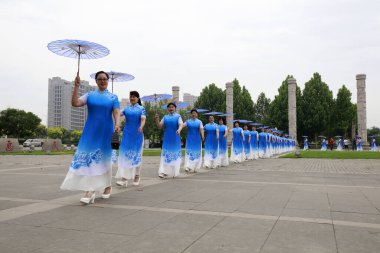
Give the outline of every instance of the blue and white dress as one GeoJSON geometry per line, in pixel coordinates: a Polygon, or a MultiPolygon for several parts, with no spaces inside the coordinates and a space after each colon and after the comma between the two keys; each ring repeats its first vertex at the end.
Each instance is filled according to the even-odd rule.
{"type": "Polygon", "coordinates": [[[342,151],[343,149],[343,143],[341,138],[339,138],[337,146],[337,151],[342,151]]]}
{"type": "Polygon", "coordinates": [[[322,140],[321,151],[326,151],[327,150],[327,146],[326,139],[324,139],[322,140]]]}
{"type": "Polygon", "coordinates": [[[114,130],[114,124],[112,116],[113,110],[120,108],[118,97],[107,90],[102,91],[97,90],[87,93],[78,99],[88,107],[88,116],[79,142],[77,151],[74,155],[70,168],[61,186],[61,189],[70,190],[95,191],[103,192],[105,188],[111,186],[112,168],[111,160],[112,152],[111,141],[114,130]]]}
{"type": "Polygon", "coordinates": [[[267,157],[266,152],[267,154],[267,133],[263,132],[260,132],[259,135],[259,157],[261,158],[265,158],[267,157]]]}
{"type": "Polygon", "coordinates": [[[186,144],[185,167],[186,168],[190,169],[192,171],[196,171],[201,168],[202,162],[202,142],[200,130],[203,129],[203,123],[198,119],[188,119],[185,123],[188,129],[187,133],[186,144]]]}
{"type": "Polygon", "coordinates": [[[218,142],[217,133],[219,132],[219,128],[217,124],[215,123],[207,123],[204,128],[206,136],[205,138],[204,159],[204,167],[209,168],[215,168],[220,165],[219,164],[219,157],[218,142]]]}
{"type": "Polygon", "coordinates": [[[309,149],[308,142],[308,138],[305,138],[304,141],[304,146],[303,150],[305,151],[309,149]]]}
{"type": "Polygon", "coordinates": [[[164,127],[164,136],[163,140],[161,158],[159,170],[159,174],[170,175],[174,177],[178,176],[180,172],[180,168],[182,160],[181,141],[180,137],[177,133],[180,124],[184,124],[181,117],[178,113],[169,114],[165,115],[161,121],[161,123],[164,127]]]}
{"type": "Polygon", "coordinates": [[[142,155],[144,140],[144,134],[138,131],[141,125],[141,119],[146,117],[146,112],[144,107],[138,104],[130,105],[124,108],[121,115],[125,116],[125,124],[124,128],[121,142],[119,150],[118,170],[114,178],[122,178],[131,179],[135,178],[135,175],[140,175],[140,171],[142,160],[142,155]]]}
{"type": "Polygon", "coordinates": [[[376,145],[376,140],[377,139],[373,138],[371,144],[371,151],[378,151],[377,144],[376,145]]]}
{"type": "Polygon", "coordinates": [[[258,132],[256,131],[252,131],[250,132],[251,136],[251,140],[250,144],[251,148],[251,159],[257,160],[259,158],[258,145],[258,132]]]}
{"type": "Polygon", "coordinates": [[[357,151],[363,151],[362,140],[360,137],[358,140],[357,149],[357,151]]]}
{"type": "Polygon", "coordinates": [[[228,166],[229,164],[228,151],[227,140],[224,136],[228,130],[227,126],[223,125],[218,125],[219,129],[219,155],[220,165],[223,166],[228,166]]]}
{"type": "Polygon", "coordinates": [[[244,148],[244,159],[246,160],[251,159],[252,155],[251,156],[250,139],[250,131],[248,130],[244,130],[243,132],[244,136],[244,140],[243,144],[244,148]]]}
{"type": "Polygon", "coordinates": [[[230,158],[233,162],[237,163],[241,163],[244,159],[244,155],[243,136],[243,129],[239,127],[236,127],[232,129],[232,133],[233,137],[231,148],[231,154],[230,158]]]}

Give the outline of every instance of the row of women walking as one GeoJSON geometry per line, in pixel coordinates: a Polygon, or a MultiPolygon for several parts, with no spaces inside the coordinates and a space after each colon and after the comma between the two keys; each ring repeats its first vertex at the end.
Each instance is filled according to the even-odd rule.
{"type": "MultiPolygon", "coordinates": [[[[77,74],[72,97],[72,106],[77,107],[88,105],[88,117],[77,149],[66,177],[61,185],[61,189],[72,190],[82,190],[86,194],[79,200],[85,204],[95,203],[95,192],[100,192],[102,198],[108,199],[111,195],[112,163],[112,157],[111,138],[113,133],[119,131],[120,117],[125,117],[125,125],[120,146],[118,161],[118,168],[115,176],[117,180],[116,185],[126,188],[130,179],[133,185],[139,185],[140,181],[143,145],[144,140],[143,131],[146,119],[146,113],[144,108],[141,104],[139,92],[135,91],[130,92],[130,105],[124,108],[121,114],[118,98],[107,90],[109,76],[106,72],[100,71],[94,76],[99,89],[85,94],[78,98],[78,91],[80,84],[80,79],[77,74]]],[[[180,134],[183,128],[187,127],[188,131],[186,141],[185,161],[184,166],[186,173],[195,172],[203,166],[207,168],[215,168],[219,166],[228,166],[230,161],[237,163],[250,159],[268,158],[274,155],[293,150],[295,146],[295,140],[281,137],[269,130],[258,133],[255,127],[249,132],[248,125],[244,125],[244,130],[239,126],[239,122],[234,122],[234,128],[230,130],[225,126],[223,117],[218,119],[218,125],[214,121],[214,117],[210,115],[208,124],[204,125],[198,118],[198,113],[196,109],[191,110],[189,119],[184,122],[177,112],[175,103],[169,103],[167,107],[168,113],[160,120],[158,115],[154,116],[158,128],[164,128],[164,133],[161,157],[158,174],[161,179],[170,176],[175,177],[179,175],[182,161],[182,155],[180,134]],[[228,157],[227,139],[228,131],[232,132],[231,156],[228,157]],[[204,140],[204,156],[202,156],[202,144],[204,140]]]]}

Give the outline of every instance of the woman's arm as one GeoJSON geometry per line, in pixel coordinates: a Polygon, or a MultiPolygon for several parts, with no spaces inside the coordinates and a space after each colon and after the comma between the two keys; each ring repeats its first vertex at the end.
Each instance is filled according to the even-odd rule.
{"type": "Polygon", "coordinates": [[[145,125],[146,121],[146,117],[141,117],[141,120],[139,130],[138,128],[139,133],[142,133],[143,131],[143,129],[145,125]]]}
{"type": "Polygon", "coordinates": [[[115,123],[115,132],[118,132],[119,131],[120,121],[120,110],[119,108],[115,108],[113,111],[113,116],[115,123]]]}
{"type": "Polygon", "coordinates": [[[155,117],[155,121],[158,128],[161,129],[163,126],[162,120],[160,123],[158,114],[156,114],[155,117]]]}
{"type": "Polygon", "coordinates": [[[85,103],[78,98],[78,92],[81,80],[80,81],[79,73],[77,73],[77,75],[75,79],[74,85],[74,89],[72,94],[72,98],[71,102],[72,106],[76,107],[80,107],[84,105],[85,103]]]}

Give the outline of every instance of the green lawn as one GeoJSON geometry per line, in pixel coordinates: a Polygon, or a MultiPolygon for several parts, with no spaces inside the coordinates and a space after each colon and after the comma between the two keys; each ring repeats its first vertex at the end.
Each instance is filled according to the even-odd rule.
{"type": "MultiPolygon", "coordinates": [[[[364,151],[360,152],[354,151],[319,151],[309,150],[307,151],[300,151],[300,155],[301,154],[299,158],[316,158],[335,159],[380,159],[380,152],[364,151]]],[[[281,158],[297,158],[294,151],[291,153],[287,154],[280,157],[281,158]]]]}

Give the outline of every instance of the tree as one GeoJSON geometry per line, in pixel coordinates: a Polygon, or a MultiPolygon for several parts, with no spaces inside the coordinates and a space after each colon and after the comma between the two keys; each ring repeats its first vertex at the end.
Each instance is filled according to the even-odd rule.
{"type": "Polygon", "coordinates": [[[64,135],[65,129],[60,127],[50,127],[52,128],[48,128],[47,131],[48,137],[52,139],[62,139],[63,135],[64,135]]]}
{"type": "Polygon", "coordinates": [[[254,105],[254,103],[248,90],[243,85],[242,89],[237,79],[234,79],[233,84],[233,102],[234,114],[235,112],[234,118],[239,119],[251,120],[255,120],[254,105]]]}
{"type": "Polygon", "coordinates": [[[78,145],[80,138],[82,134],[82,130],[74,130],[70,132],[70,140],[71,144],[78,145]]]}
{"type": "Polygon", "coordinates": [[[345,85],[343,85],[339,90],[337,94],[337,97],[335,101],[335,110],[334,115],[332,119],[333,125],[336,128],[340,130],[340,134],[347,136],[347,131],[352,127],[352,123],[354,119],[355,110],[354,112],[353,109],[353,105],[351,101],[351,96],[352,96],[351,92],[347,89],[345,85]]]}
{"type": "Polygon", "coordinates": [[[43,124],[39,124],[35,131],[34,137],[37,138],[46,138],[47,136],[47,127],[44,125],[43,124]]]}
{"type": "Polygon", "coordinates": [[[259,122],[263,124],[269,124],[269,108],[271,100],[265,96],[265,92],[264,94],[263,92],[259,94],[257,101],[255,105],[254,112],[255,110],[255,119],[259,122]]]}
{"type": "Polygon", "coordinates": [[[326,132],[326,131],[330,126],[332,112],[333,102],[333,95],[327,84],[323,82],[321,77],[319,73],[314,73],[312,78],[307,82],[305,83],[305,87],[303,91],[301,106],[303,113],[303,128],[304,132],[301,134],[310,135],[314,135],[315,141],[317,141],[317,136],[326,132]]]}
{"type": "Polygon", "coordinates": [[[31,112],[25,112],[24,110],[20,110],[12,108],[7,109],[0,112],[0,134],[5,135],[16,138],[24,138],[33,137],[41,121],[39,117],[31,112]]]}
{"type": "Polygon", "coordinates": [[[212,83],[205,87],[200,94],[200,95],[194,105],[195,108],[198,108],[207,109],[211,111],[225,112],[226,108],[226,93],[222,89],[217,87],[216,85],[212,83]]]}

